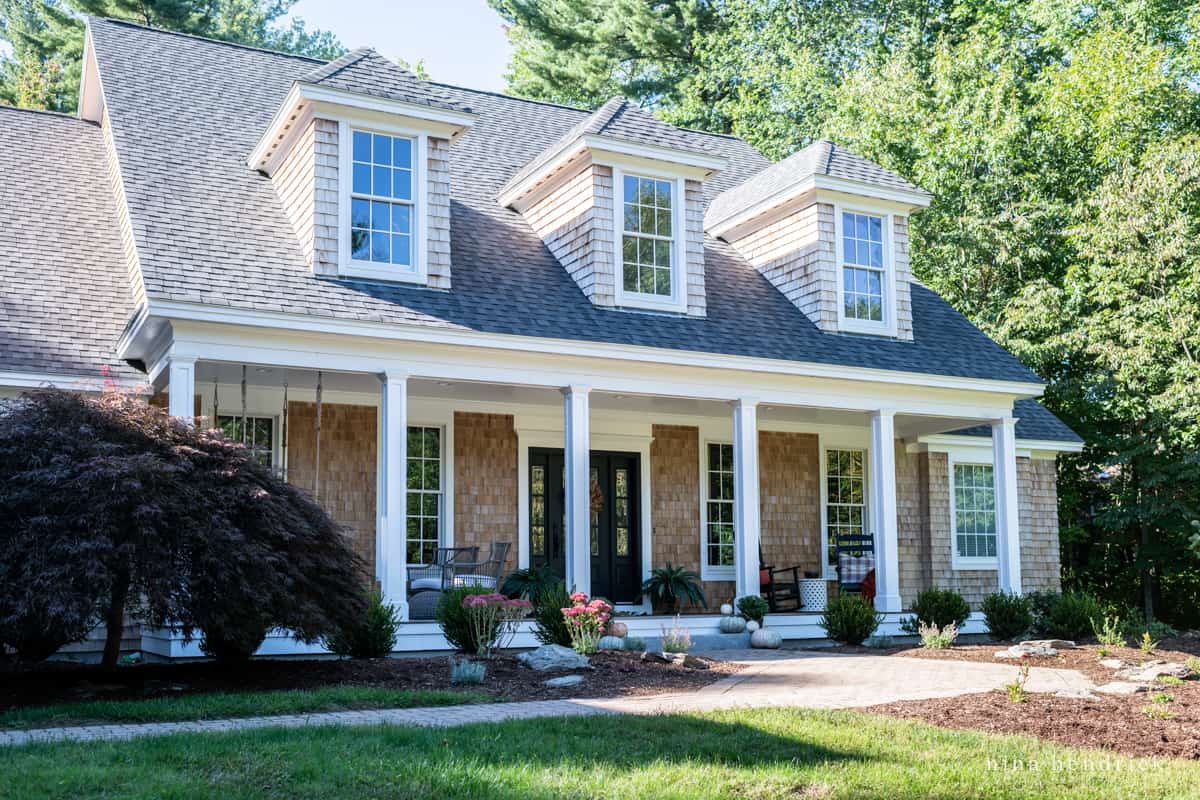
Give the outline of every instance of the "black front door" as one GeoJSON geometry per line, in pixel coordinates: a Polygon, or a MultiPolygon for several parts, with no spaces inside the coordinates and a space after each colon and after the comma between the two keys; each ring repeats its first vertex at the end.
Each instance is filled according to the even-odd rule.
{"type": "MultiPolygon", "coordinates": [[[[638,593],[640,568],[639,455],[594,451],[590,454],[591,510],[590,550],[592,594],[617,602],[632,602],[638,593]]],[[[560,575],[565,574],[565,528],[564,458],[562,449],[532,449],[530,453],[530,472],[528,485],[530,500],[530,525],[529,534],[531,561],[534,566],[548,565],[560,575]]]]}

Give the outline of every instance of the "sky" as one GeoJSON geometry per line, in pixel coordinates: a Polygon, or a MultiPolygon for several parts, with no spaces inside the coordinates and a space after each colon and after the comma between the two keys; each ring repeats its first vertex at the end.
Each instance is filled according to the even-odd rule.
{"type": "Polygon", "coordinates": [[[292,10],[292,16],[301,17],[309,28],[332,31],[348,49],[369,45],[386,57],[405,60],[413,64],[422,60],[432,80],[483,90],[500,91],[504,89],[504,75],[510,51],[500,17],[482,0],[300,0],[292,10]]]}

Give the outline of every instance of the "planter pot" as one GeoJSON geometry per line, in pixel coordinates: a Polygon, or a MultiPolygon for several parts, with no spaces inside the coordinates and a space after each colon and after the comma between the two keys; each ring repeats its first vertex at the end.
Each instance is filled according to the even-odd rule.
{"type": "Polygon", "coordinates": [[[722,633],[728,633],[735,634],[744,632],[746,629],[746,623],[742,618],[734,616],[723,616],[719,623],[719,628],[722,633]]]}
{"type": "Polygon", "coordinates": [[[782,637],[778,632],[772,629],[762,628],[752,633],[750,639],[751,647],[762,649],[778,649],[782,643],[782,637]]]}
{"type": "Polygon", "coordinates": [[[758,631],[761,627],[759,623],[753,620],[748,620],[745,625],[745,630],[752,633],[758,631]]]}
{"type": "Polygon", "coordinates": [[[622,650],[625,646],[625,638],[618,636],[608,635],[600,638],[598,645],[598,650],[622,650]]]}
{"type": "Polygon", "coordinates": [[[733,606],[727,603],[720,606],[720,613],[724,616],[731,616],[734,612],[733,606]]]}

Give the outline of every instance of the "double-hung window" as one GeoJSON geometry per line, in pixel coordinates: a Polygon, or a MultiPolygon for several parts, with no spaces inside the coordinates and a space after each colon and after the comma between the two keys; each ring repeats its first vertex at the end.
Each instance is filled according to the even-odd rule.
{"type": "Polygon", "coordinates": [[[826,551],[827,565],[832,568],[837,566],[838,541],[861,543],[861,538],[867,535],[866,520],[865,467],[866,453],[860,449],[827,449],[825,455],[826,551]]]}
{"type": "Polygon", "coordinates": [[[962,566],[994,566],[997,556],[997,535],[994,476],[993,466],[989,464],[953,463],[953,500],[954,560],[962,566]]]}
{"type": "Polygon", "coordinates": [[[443,515],[443,478],[442,431],[439,427],[409,426],[407,440],[407,559],[409,564],[433,564],[436,548],[440,546],[443,515]]]}
{"type": "Polygon", "coordinates": [[[414,271],[416,263],[415,236],[416,218],[414,167],[417,141],[412,138],[355,129],[351,131],[350,186],[350,257],[353,262],[374,268],[393,268],[399,271],[414,271]]]}
{"type": "Polygon", "coordinates": [[[679,184],[676,180],[617,172],[620,201],[618,211],[620,237],[618,245],[618,300],[621,304],[655,309],[680,310],[684,294],[680,265],[682,261],[680,226],[678,216],[679,184]]]}
{"type": "Polygon", "coordinates": [[[275,418],[267,416],[246,416],[244,428],[242,415],[221,415],[217,419],[218,427],[229,441],[244,443],[258,462],[267,467],[275,466],[274,437],[275,418]]]}
{"type": "Polygon", "coordinates": [[[888,307],[889,297],[887,286],[888,255],[886,251],[887,235],[887,222],[884,216],[846,211],[840,211],[840,220],[841,310],[842,321],[850,330],[883,330],[889,325],[892,314],[888,307]]]}
{"type": "Polygon", "coordinates": [[[707,444],[705,527],[703,563],[706,570],[731,573],[735,565],[734,546],[735,537],[734,514],[734,465],[732,444],[712,443],[707,444]]]}

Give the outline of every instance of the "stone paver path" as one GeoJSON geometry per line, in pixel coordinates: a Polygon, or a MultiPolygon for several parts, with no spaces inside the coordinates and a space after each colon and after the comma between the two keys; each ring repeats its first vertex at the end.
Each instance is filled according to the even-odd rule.
{"type": "MultiPolygon", "coordinates": [[[[299,727],[329,725],[403,725],[437,727],[553,716],[576,716],[617,713],[654,714],[710,711],[733,708],[772,707],[851,708],[905,700],[946,697],[1000,688],[1018,674],[1016,666],[962,661],[918,659],[888,656],[745,650],[709,652],[705,655],[748,665],[745,670],[694,692],[640,697],[538,701],[468,705],[422,709],[393,709],[333,712],[202,721],[137,724],[106,724],[0,732],[0,747],[41,742],[115,740],[180,733],[215,732],[273,727],[299,727]]],[[[1032,668],[1027,691],[1051,692],[1092,688],[1092,684],[1078,671],[1032,668]]]]}

